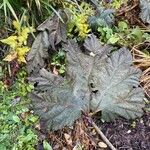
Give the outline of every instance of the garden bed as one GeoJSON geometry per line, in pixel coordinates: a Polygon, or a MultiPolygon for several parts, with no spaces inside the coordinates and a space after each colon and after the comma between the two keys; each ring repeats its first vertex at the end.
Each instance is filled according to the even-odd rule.
{"type": "Polygon", "coordinates": [[[108,0],[104,0],[100,2],[95,0],[86,1],[76,0],[60,0],[56,1],[38,0],[23,2],[19,1],[3,0],[0,4],[0,13],[2,13],[0,24],[0,100],[0,120],[1,124],[0,129],[0,149],[27,150],[114,150],[150,150],[150,47],[150,0],[116,0],[112,1],[108,0]]]}

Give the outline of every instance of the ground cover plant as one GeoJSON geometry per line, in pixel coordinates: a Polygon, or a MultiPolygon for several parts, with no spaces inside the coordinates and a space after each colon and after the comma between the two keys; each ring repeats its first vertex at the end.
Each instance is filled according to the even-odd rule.
{"type": "Polygon", "coordinates": [[[0,75],[1,80],[0,85],[0,106],[1,110],[0,119],[1,124],[0,145],[0,149],[26,150],[43,149],[47,150],[56,149],[66,149],[70,150],[87,149],[140,149],[142,150],[150,148],[149,142],[150,134],[148,130],[150,118],[149,108],[150,92],[150,30],[149,26],[150,22],[150,0],[144,0],[124,1],[116,0],[112,1],[108,0],[97,1],[97,0],[84,1],[78,0],[60,0],[56,1],[46,0],[36,0],[20,1],[4,0],[0,3],[1,22],[0,23],[1,28],[0,35],[0,56],[1,60],[0,75]],[[130,139],[124,138],[125,135],[130,139]]]}

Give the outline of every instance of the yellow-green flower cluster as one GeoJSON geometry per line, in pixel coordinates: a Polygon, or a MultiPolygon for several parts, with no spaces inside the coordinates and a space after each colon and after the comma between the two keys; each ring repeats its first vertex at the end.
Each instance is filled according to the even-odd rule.
{"type": "Polygon", "coordinates": [[[82,2],[81,5],[78,6],[70,5],[69,9],[71,13],[70,22],[69,20],[68,26],[68,30],[69,34],[74,30],[75,33],[78,33],[78,36],[83,39],[87,36],[91,29],[90,28],[88,22],[88,17],[92,15],[94,12],[89,4],[88,4],[84,2],[82,2]]]}
{"type": "Polygon", "coordinates": [[[6,44],[10,46],[11,50],[11,51],[4,59],[4,60],[9,62],[10,61],[15,60],[13,59],[17,59],[19,63],[23,63],[22,62],[26,63],[25,56],[28,51],[29,51],[29,47],[27,45],[27,39],[29,35],[29,33],[33,32],[34,30],[31,26],[30,28],[25,26],[23,28],[20,23],[21,22],[13,21],[13,25],[16,31],[15,34],[12,35],[5,39],[0,40],[1,42],[6,44]]]}
{"type": "Polygon", "coordinates": [[[78,32],[78,35],[83,38],[85,38],[90,31],[89,24],[87,22],[88,16],[85,16],[84,14],[81,14],[74,16],[74,20],[76,24],[76,27],[75,32],[78,32]]]}

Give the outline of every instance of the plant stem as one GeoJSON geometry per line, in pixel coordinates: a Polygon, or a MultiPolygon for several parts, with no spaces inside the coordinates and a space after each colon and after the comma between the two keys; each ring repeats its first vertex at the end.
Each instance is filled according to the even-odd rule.
{"type": "Polygon", "coordinates": [[[93,126],[98,133],[101,137],[104,142],[108,145],[111,150],[117,150],[107,138],[104,134],[93,121],[91,122],[93,126]]]}

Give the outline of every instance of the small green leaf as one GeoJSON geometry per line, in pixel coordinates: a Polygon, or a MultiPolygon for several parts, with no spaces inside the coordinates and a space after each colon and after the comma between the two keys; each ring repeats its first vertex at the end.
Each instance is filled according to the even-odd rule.
{"type": "Polygon", "coordinates": [[[15,115],[11,118],[17,123],[19,123],[20,122],[20,118],[16,115],[15,115]]]}
{"type": "Polygon", "coordinates": [[[0,150],[7,150],[5,145],[1,144],[0,145],[0,150]]]}
{"type": "Polygon", "coordinates": [[[106,33],[106,38],[109,39],[113,34],[113,30],[111,28],[107,27],[103,28],[103,29],[106,33]]]}
{"type": "Polygon", "coordinates": [[[60,75],[61,74],[65,73],[65,67],[66,66],[62,65],[59,70],[60,75]]]}
{"type": "Polygon", "coordinates": [[[52,150],[52,148],[49,143],[45,140],[44,139],[43,144],[44,150],[52,150]]]}
{"type": "Polygon", "coordinates": [[[34,86],[31,84],[30,83],[27,87],[27,91],[30,92],[34,89],[34,86]]]}
{"type": "Polygon", "coordinates": [[[142,32],[138,26],[132,30],[131,35],[133,35],[135,39],[139,42],[143,41],[142,40],[142,32]]]}
{"type": "Polygon", "coordinates": [[[122,31],[126,30],[127,28],[128,30],[128,26],[126,22],[122,21],[121,20],[118,24],[118,28],[122,31]]]}
{"type": "Polygon", "coordinates": [[[36,116],[31,116],[30,115],[29,120],[34,123],[38,120],[38,117],[36,116]]]}
{"type": "Polygon", "coordinates": [[[114,44],[118,42],[120,38],[115,35],[112,35],[108,41],[108,43],[114,44]]]}

